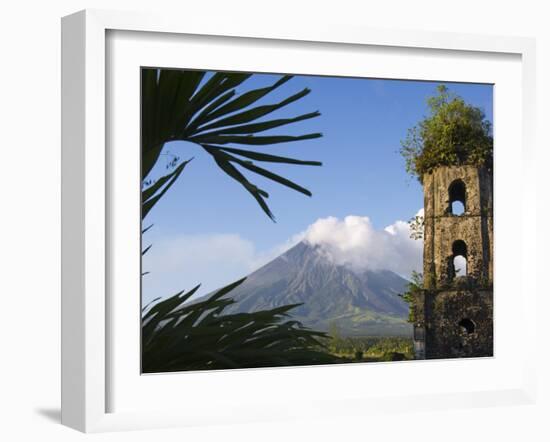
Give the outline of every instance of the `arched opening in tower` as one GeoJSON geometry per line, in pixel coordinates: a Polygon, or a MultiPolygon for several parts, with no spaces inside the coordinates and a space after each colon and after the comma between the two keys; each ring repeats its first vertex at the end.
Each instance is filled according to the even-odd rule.
{"type": "Polygon", "coordinates": [[[462,256],[455,256],[453,260],[453,264],[455,271],[455,277],[467,276],[466,275],[466,259],[462,256]]]}
{"type": "Polygon", "coordinates": [[[452,248],[453,258],[452,263],[453,267],[452,272],[453,277],[467,276],[467,248],[466,243],[462,240],[457,240],[453,242],[452,248]]]}
{"type": "Polygon", "coordinates": [[[464,183],[461,179],[458,179],[453,181],[450,185],[448,190],[449,194],[449,213],[453,215],[461,215],[465,212],[466,208],[466,187],[464,183]]]}
{"type": "Polygon", "coordinates": [[[468,334],[471,334],[475,332],[475,324],[471,319],[467,318],[462,318],[458,324],[462,329],[462,330],[468,334]]]}

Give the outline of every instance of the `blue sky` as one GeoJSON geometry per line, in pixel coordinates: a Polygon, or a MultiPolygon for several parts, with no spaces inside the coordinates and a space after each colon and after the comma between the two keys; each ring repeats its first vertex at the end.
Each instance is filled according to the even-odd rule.
{"type": "MultiPolygon", "coordinates": [[[[399,149],[408,129],[428,114],[426,99],[435,93],[437,84],[443,84],[470,103],[483,109],[492,122],[493,92],[490,85],[306,76],[297,76],[263,99],[261,103],[276,102],[308,86],[312,91],[308,96],[272,114],[270,118],[290,117],[317,110],[321,112],[320,117],[273,130],[274,134],[300,134],[322,131],[323,138],[253,149],[280,155],[324,162],[322,167],[268,164],[269,169],[286,177],[309,189],[314,194],[311,198],[258,176],[245,173],[249,179],[270,194],[268,202],[278,222],[273,222],[264,214],[255,201],[239,184],[220,171],[209,156],[198,147],[189,143],[175,142],[165,146],[165,152],[177,154],[182,159],[194,158],[180,178],[148,215],[145,225],[154,223],[154,227],[143,236],[144,245],[154,244],[143,260],[143,269],[152,271],[143,280],[143,302],[158,296],[166,297],[202,281],[204,289],[203,294],[248,273],[287,247],[290,240],[318,220],[333,217],[341,220],[350,215],[368,218],[372,229],[382,229],[400,220],[409,220],[423,205],[420,183],[406,174],[399,149]]],[[[243,84],[243,90],[272,84],[279,76],[257,74],[243,84]]]]}

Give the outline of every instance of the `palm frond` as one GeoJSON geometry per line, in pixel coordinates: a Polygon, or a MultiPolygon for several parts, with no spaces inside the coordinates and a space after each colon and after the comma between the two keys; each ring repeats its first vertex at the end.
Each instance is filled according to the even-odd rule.
{"type": "Polygon", "coordinates": [[[293,189],[308,196],[312,195],[309,190],[281,176],[255,165],[252,161],[240,159],[230,154],[207,145],[203,145],[206,151],[218,159],[222,159],[225,161],[238,164],[244,168],[285,186],[293,189]]]}
{"type": "Polygon", "coordinates": [[[160,178],[153,184],[142,191],[142,220],[146,216],[153,207],[175,182],[186,166],[192,159],[180,163],[171,173],[170,173],[160,178]]]}
{"type": "Polygon", "coordinates": [[[248,313],[223,314],[223,310],[235,302],[230,298],[224,297],[245,280],[242,279],[218,291],[205,300],[193,303],[185,303],[196,292],[197,287],[185,295],[181,293],[158,303],[144,311],[142,334],[143,349],[142,356],[142,370],[146,373],[151,373],[196,370],[326,364],[345,362],[326,351],[324,340],[329,336],[325,333],[307,329],[299,322],[289,318],[290,311],[298,305],[287,305],[272,309],[248,313]]]}
{"type": "MultiPolygon", "coordinates": [[[[293,77],[289,75],[283,75],[269,86],[238,92],[253,74],[245,73],[217,72],[210,74],[205,71],[142,68],[142,107],[141,111],[142,129],[142,181],[147,178],[159,160],[166,143],[173,141],[189,141],[200,145],[208,144],[225,149],[226,153],[265,162],[314,166],[321,166],[320,162],[278,156],[252,150],[232,147],[234,145],[263,146],[307,140],[321,137],[321,133],[310,133],[302,135],[256,135],[264,132],[318,117],[320,113],[316,111],[292,117],[258,121],[264,117],[301,99],[310,93],[310,89],[306,88],[272,104],[257,104],[264,98],[290,81],[293,77]]],[[[259,189],[241,174],[237,166],[270,179],[307,195],[312,194],[300,186],[290,185],[291,181],[256,166],[251,167],[237,160],[230,163],[219,156],[212,157],[223,172],[239,182],[255,199],[263,211],[274,221],[273,215],[266,201],[267,193],[259,189]]],[[[146,216],[163,195],[174,183],[183,171],[184,163],[142,191],[142,219],[146,216]]]]}

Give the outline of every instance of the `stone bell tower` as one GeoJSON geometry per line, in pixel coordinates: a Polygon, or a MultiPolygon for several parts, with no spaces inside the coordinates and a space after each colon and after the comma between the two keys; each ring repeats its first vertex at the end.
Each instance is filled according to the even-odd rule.
{"type": "Polygon", "coordinates": [[[414,331],[415,351],[417,359],[493,356],[493,186],[492,175],[485,167],[465,166],[441,166],[423,176],[424,196],[424,288],[416,297],[414,304],[414,331]]]}

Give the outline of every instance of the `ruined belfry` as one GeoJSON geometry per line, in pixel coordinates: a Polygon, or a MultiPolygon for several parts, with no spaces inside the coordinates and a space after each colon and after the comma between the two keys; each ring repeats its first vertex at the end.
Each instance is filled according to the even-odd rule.
{"type": "Polygon", "coordinates": [[[414,307],[414,338],[416,359],[493,356],[493,186],[492,173],[483,167],[465,165],[460,166],[440,166],[423,176],[424,199],[424,287],[416,296],[414,307]]]}

